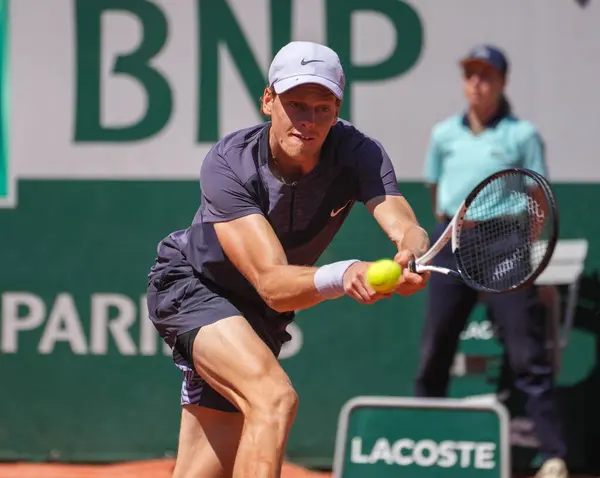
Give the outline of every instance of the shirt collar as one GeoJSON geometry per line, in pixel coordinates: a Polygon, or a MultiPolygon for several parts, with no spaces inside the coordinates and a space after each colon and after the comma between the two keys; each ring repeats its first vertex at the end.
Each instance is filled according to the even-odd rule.
{"type": "MultiPolygon", "coordinates": [[[[495,115],[483,124],[487,128],[494,128],[505,118],[510,115],[510,110],[506,102],[503,102],[495,115]]],[[[461,121],[464,127],[470,128],[470,122],[469,124],[468,114],[465,112],[462,117],[461,121]]]]}

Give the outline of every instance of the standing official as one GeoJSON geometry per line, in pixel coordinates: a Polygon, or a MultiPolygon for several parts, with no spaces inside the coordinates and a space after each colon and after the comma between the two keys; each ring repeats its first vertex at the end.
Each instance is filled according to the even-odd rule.
{"type": "MultiPolygon", "coordinates": [[[[474,48],[460,63],[463,76],[463,87],[468,106],[465,112],[446,119],[433,128],[425,164],[425,179],[431,189],[435,213],[438,223],[431,242],[440,236],[470,191],[481,181],[497,171],[511,167],[528,168],[546,176],[543,140],[533,124],[515,117],[505,96],[505,89],[509,67],[505,55],[495,46],[484,45],[474,48]]],[[[541,478],[565,478],[569,475],[565,464],[566,446],[561,423],[552,365],[545,348],[545,318],[534,287],[512,293],[485,297],[493,319],[502,336],[517,388],[527,396],[527,412],[533,421],[545,461],[536,477],[541,478]]],[[[479,297],[478,293],[458,280],[441,274],[433,274],[429,283],[426,317],[416,389],[417,395],[423,397],[444,397],[447,393],[451,367],[458,347],[459,337],[479,297]]],[[[449,245],[434,259],[434,265],[455,269],[455,261],[449,245]]]]}

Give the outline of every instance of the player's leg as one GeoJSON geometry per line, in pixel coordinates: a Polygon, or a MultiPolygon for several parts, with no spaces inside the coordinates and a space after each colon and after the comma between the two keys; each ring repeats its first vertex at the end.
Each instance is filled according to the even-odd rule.
{"type": "MultiPolygon", "coordinates": [[[[423,397],[442,397],[446,395],[450,377],[450,372],[458,346],[459,337],[478,298],[477,293],[458,280],[441,274],[432,274],[427,287],[427,298],[426,315],[420,350],[420,360],[416,386],[416,395],[423,397]]],[[[453,269],[457,268],[449,244],[440,251],[434,260],[434,265],[453,269]]],[[[432,237],[432,242],[436,240],[445,228],[447,224],[440,224],[432,237]]]]}
{"type": "Polygon", "coordinates": [[[182,411],[177,456],[173,478],[224,478],[232,476],[236,453],[244,421],[243,415],[239,413],[224,412],[201,406],[188,404],[182,406],[182,411]]]}
{"type": "MultiPolygon", "coordinates": [[[[147,298],[149,316],[160,334],[173,349],[173,358],[178,367],[185,372],[182,390],[182,403],[187,410],[197,410],[194,414],[183,412],[177,466],[177,478],[212,478],[232,476],[250,478],[255,476],[274,477],[279,476],[285,443],[296,411],[297,398],[288,378],[279,365],[274,354],[258,336],[236,306],[220,295],[219,289],[184,270],[172,268],[150,277],[147,298]],[[229,417],[240,412],[244,415],[243,433],[239,432],[240,420],[229,417]],[[216,442],[210,438],[214,429],[220,429],[220,441],[216,442]],[[199,407],[228,413],[204,413],[199,407]],[[237,470],[230,474],[235,461],[237,470]],[[198,405],[198,410],[186,405],[198,405]]],[[[279,342],[271,340],[271,346],[276,350],[279,342]]]]}
{"type": "Polygon", "coordinates": [[[233,478],[276,478],[280,476],[286,443],[296,413],[297,397],[288,377],[279,364],[274,354],[258,336],[245,318],[240,316],[232,316],[201,328],[194,339],[192,353],[194,366],[199,375],[215,390],[241,411],[244,417],[244,424],[233,470],[233,478]]]}
{"type": "Polygon", "coordinates": [[[502,295],[491,295],[487,298],[492,314],[503,340],[515,383],[515,387],[527,396],[526,411],[533,421],[540,444],[541,451],[546,459],[553,458],[565,459],[566,453],[566,442],[563,434],[562,423],[554,381],[554,374],[551,357],[546,348],[545,318],[535,288],[531,287],[524,290],[502,295]]]}

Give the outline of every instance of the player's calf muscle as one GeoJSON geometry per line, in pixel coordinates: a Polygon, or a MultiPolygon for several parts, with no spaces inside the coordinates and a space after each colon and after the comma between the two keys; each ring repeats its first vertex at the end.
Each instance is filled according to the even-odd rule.
{"type": "Polygon", "coordinates": [[[276,478],[280,476],[286,443],[296,413],[297,403],[297,397],[291,386],[284,386],[265,395],[265,399],[254,403],[250,402],[248,411],[245,417],[245,425],[239,446],[234,469],[233,477],[247,477],[276,478]]]}

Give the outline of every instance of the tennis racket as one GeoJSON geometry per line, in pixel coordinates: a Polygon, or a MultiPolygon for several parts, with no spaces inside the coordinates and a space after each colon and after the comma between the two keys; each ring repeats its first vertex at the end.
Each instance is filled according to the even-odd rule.
{"type": "Polygon", "coordinates": [[[557,204],[552,190],[547,180],[539,174],[527,169],[513,168],[496,172],[478,184],[467,197],[441,236],[426,253],[409,263],[409,270],[418,273],[426,271],[445,274],[461,280],[475,290],[494,293],[505,293],[523,288],[533,283],[546,267],[552,256],[559,234],[559,221],[557,204]],[[451,241],[451,247],[456,263],[455,269],[431,265],[432,261],[447,243],[451,241]]]}

